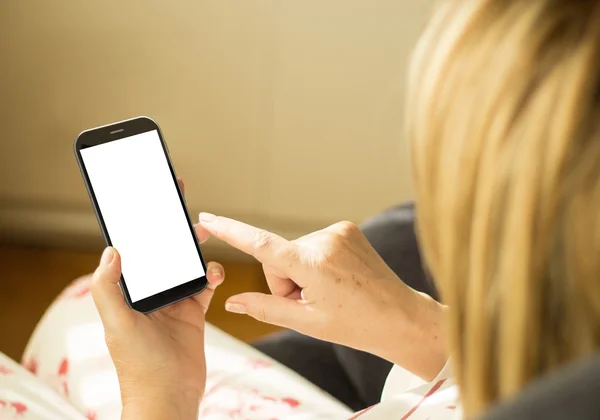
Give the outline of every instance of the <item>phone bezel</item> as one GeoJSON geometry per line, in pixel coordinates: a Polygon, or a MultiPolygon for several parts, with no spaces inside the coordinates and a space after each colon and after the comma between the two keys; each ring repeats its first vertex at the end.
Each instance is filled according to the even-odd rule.
{"type": "MultiPolygon", "coordinates": [[[[86,169],[81,154],[82,149],[118,140],[138,134],[156,130],[158,135],[176,188],[200,259],[205,273],[207,269],[187,207],[184,196],[180,188],[170,157],[168,149],[159,125],[149,117],[142,116],[86,130],[79,134],[74,143],[74,152],[87,190],[105,241],[108,246],[112,246],[112,242],[103,218],[86,169]]],[[[132,303],[125,279],[121,275],[120,284],[126,302],[132,309],[147,314],[202,292],[208,285],[206,275],[201,277],[141,300],[132,303]]]]}

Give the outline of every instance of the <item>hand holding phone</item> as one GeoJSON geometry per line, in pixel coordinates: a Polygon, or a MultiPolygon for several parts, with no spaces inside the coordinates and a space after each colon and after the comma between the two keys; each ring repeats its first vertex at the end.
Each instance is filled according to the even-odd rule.
{"type": "Polygon", "coordinates": [[[157,124],[147,116],[96,128],[82,132],[75,141],[75,153],[106,243],[119,251],[122,259],[122,273],[120,284],[126,301],[133,309],[147,313],[202,292],[207,285],[206,268],[190,218],[170,160],[165,141],[157,124]]]}
{"type": "Polygon", "coordinates": [[[93,298],[103,324],[106,342],[118,376],[123,407],[122,419],[155,418],[196,418],[199,404],[206,386],[206,364],[204,346],[205,315],[216,287],[224,280],[224,271],[220,264],[212,262],[208,264],[207,280],[209,284],[204,292],[147,315],[130,309],[124,300],[118,285],[121,275],[121,258],[116,250],[107,247],[103,255],[99,266],[93,276],[91,289],[93,298]]]}

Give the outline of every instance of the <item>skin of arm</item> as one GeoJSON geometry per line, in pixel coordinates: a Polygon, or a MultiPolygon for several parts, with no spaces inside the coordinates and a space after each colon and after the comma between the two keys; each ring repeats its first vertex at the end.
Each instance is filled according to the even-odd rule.
{"type": "Polygon", "coordinates": [[[413,295],[412,299],[405,299],[404,302],[412,301],[412,304],[401,306],[392,306],[376,315],[381,319],[373,320],[373,324],[377,326],[372,342],[366,344],[365,351],[371,353],[402,367],[427,381],[433,380],[447,363],[448,357],[444,318],[447,307],[439,303],[427,295],[410,289],[413,295]]]}

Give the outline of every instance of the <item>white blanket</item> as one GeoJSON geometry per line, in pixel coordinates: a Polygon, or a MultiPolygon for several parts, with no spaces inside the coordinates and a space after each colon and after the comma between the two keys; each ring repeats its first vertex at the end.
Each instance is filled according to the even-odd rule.
{"type": "MultiPolygon", "coordinates": [[[[455,386],[445,371],[431,383],[425,383],[401,368],[395,366],[386,383],[382,403],[355,415],[345,406],[292,371],[252,348],[211,325],[206,326],[206,350],[208,373],[206,393],[200,407],[200,419],[237,419],[242,420],[265,419],[357,419],[365,420],[395,418],[406,419],[450,419],[460,415],[456,407],[457,393],[455,386]]],[[[121,407],[117,377],[105,344],[102,326],[92,301],[87,280],[83,279],[69,286],[48,310],[36,328],[25,351],[22,366],[0,354],[0,420],[11,419],[111,420],[120,418],[121,407]]]]}

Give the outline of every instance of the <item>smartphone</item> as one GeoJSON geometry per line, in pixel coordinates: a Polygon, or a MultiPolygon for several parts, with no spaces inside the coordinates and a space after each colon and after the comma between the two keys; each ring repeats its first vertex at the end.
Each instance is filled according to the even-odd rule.
{"type": "Polygon", "coordinates": [[[143,313],[148,313],[202,292],[207,287],[206,265],[172,165],[164,138],[157,123],[146,116],[132,119],[83,131],[75,140],[74,151],[103,235],[106,242],[120,253],[122,266],[121,287],[125,299],[130,307],[143,313]]]}

